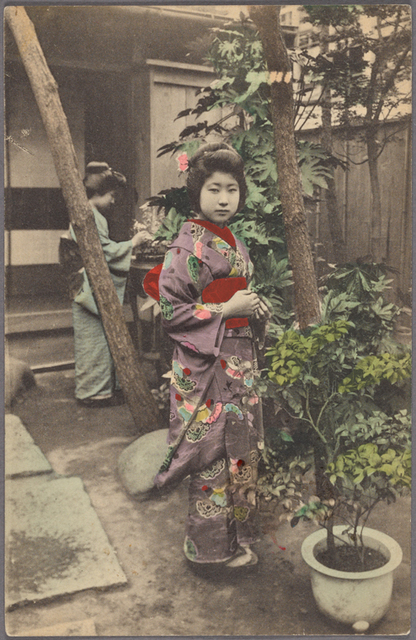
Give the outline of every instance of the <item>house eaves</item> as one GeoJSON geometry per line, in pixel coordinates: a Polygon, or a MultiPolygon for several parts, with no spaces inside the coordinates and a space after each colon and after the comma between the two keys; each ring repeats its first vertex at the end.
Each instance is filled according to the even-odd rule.
{"type": "MultiPolygon", "coordinates": [[[[25,8],[34,25],[42,48],[49,65],[95,70],[106,69],[110,72],[123,72],[146,63],[146,59],[169,60],[180,63],[203,64],[202,55],[194,52],[190,55],[191,45],[196,40],[204,41],[207,37],[210,28],[220,26],[229,21],[230,17],[217,15],[213,12],[195,10],[192,6],[174,7],[147,5],[32,5],[25,8]]],[[[13,60],[19,57],[11,34],[6,29],[5,36],[5,47],[6,59],[13,60]]]]}

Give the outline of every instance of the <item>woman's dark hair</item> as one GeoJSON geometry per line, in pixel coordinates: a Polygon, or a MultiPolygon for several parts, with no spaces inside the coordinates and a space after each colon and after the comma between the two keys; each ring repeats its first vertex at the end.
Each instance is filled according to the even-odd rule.
{"type": "Polygon", "coordinates": [[[108,164],[103,162],[90,162],[86,167],[85,179],[83,180],[86,191],[88,200],[95,194],[103,195],[108,192],[126,185],[126,179],[124,175],[110,168],[108,164]]]}
{"type": "Polygon", "coordinates": [[[223,142],[218,143],[208,143],[201,146],[189,161],[188,165],[189,169],[187,180],[187,189],[190,203],[192,210],[196,213],[200,213],[200,192],[206,180],[214,173],[218,171],[230,174],[234,177],[239,186],[240,196],[238,206],[238,212],[244,207],[247,188],[244,172],[244,164],[240,155],[229,145],[223,142]]]}

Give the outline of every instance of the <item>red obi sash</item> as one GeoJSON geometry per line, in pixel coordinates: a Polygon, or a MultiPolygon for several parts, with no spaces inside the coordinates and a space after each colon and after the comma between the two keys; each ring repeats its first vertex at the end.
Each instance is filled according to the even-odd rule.
{"type": "MultiPolygon", "coordinates": [[[[236,292],[247,288],[247,282],[245,277],[232,277],[228,278],[222,278],[214,280],[202,291],[202,303],[220,303],[228,301],[236,292]]],[[[143,287],[146,293],[157,301],[160,299],[159,288],[159,279],[163,264],[163,262],[149,271],[146,275],[143,282],[143,287]]],[[[226,328],[234,328],[248,326],[249,322],[247,318],[230,318],[226,320],[226,328]]]]}
{"type": "MultiPolygon", "coordinates": [[[[247,288],[247,282],[245,277],[232,277],[228,278],[222,278],[214,280],[202,291],[202,299],[203,303],[216,303],[227,302],[236,292],[247,288]]],[[[247,318],[242,317],[240,318],[230,318],[226,320],[226,328],[234,328],[248,326],[249,322],[247,318]]]]}
{"type": "Polygon", "coordinates": [[[160,263],[149,271],[144,278],[143,283],[143,288],[146,293],[147,294],[159,302],[160,297],[159,290],[159,279],[161,271],[163,267],[163,263],[160,263]]]}

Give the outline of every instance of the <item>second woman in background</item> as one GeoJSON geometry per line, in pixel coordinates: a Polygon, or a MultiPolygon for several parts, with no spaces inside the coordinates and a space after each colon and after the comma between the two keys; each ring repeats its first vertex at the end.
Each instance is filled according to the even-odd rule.
{"type": "MultiPolygon", "coordinates": [[[[76,293],[72,304],[75,352],[75,396],[80,403],[92,407],[100,407],[121,403],[120,389],[116,378],[114,365],[97,305],[85,269],[82,269],[82,280],[80,288],[76,293]]],[[[119,189],[125,186],[127,180],[122,174],[111,169],[107,163],[99,162],[90,162],[87,166],[84,181],[88,199],[92,209],[100,240],[111,277],[122,305],[130,266],[133,249],[152,237],[142,229],[130,240],[119,242],[112,240],[109,235],[108,221],[115,213],[116,196],[119,189]]],[[[76,241],[74,230],[70,228],[71,237],[76,241]]]]}

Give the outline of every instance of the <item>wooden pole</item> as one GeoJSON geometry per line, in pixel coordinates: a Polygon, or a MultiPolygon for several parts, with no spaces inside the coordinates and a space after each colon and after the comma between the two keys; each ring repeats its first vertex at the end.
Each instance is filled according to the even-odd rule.
{"type": "Polygon", "coordinates": [[[280,7],[271,5],[256,5],[249,8],[250,17],[258,28],[270,76],[271,90],[271,112],[277,157],[278,179],[289,258],[293,273],[296,318],[301,329],[320,320],[320,307],[317,284],[305,213],[295,139],[294,122],[294,110],[292,80],[292,70],[285,45],[280,25],[280,7]]]}
{"type": "Polygon", "coordinates": [[[10,6],[5,8],[5,19],[13,34],[45,127],[56,170],[73,227],[76,235],[84,265],[95,296],[120,383],[136,425],[140,432],[147,432],[158,428],[158,409],[144,376],[138,364],[135,350],[123,316],[122,307],[118,299],[103,252],[92,212],[79,171],[67,120],[60,101],[57,85],[49,69],[33,26],[23,6],[10,6]]]}

